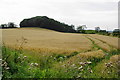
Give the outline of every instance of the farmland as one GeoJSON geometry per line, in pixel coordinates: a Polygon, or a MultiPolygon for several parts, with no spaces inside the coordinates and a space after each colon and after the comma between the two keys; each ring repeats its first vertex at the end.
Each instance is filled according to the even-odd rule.
{"type": "Polygon", "coordinates": [[[18,44],[22,42],[20,42],[22,38],[22,37],[27,39],[27,43],[28,44],[24,45],[24,48],[30,49],[34,48],[32,49],[42,50],[53,51],[57,50],[57,52],[66,51],[73,51],[71,52],[78,51],[89,50],[91,46],[91,42],[88,39],[81,35],[77,34],[66,33],[62,33],[54,31],[43,29],[38,29],[40,30],[34,29],[17,29],[13,30],[11,29],[9,30],[3,30],[3,42],[4,40],[5,44],[10,45],[14,47],[14,46],[17,47],[14,45],[20,45],[18,44]]]}
{"type": "Polygon", "coordinates": [[[63,33],[45,29],[33,28],[22,28],[18,29],[3,29],[2,32],[3,46],[4,44],[3,50],[3,57],[6,61],[7,65],[7,70],[4,64],[4,69],[4,78],[6,77],[15,78],[118,78],[118,66],[120,66],[118,63],[118,58],[120,55],[120,47],[118,46],[118,42],[119,38],[106,36],[95,34],[87,34],[67,33],[63,33]],[[20,76],[18,77],[18,75],[22,75],[20,76]],[[15,66],[10,66],[13,65],[15,66]]]}

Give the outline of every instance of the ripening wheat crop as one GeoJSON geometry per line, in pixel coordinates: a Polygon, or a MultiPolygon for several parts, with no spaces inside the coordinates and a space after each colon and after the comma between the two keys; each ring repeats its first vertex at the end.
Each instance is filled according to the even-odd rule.
{"type": "Polygon", "coordinates": [[[43,29],[26,29],[22,28],[24,29],[5,29],[2,31],[3,41],[5,44],[11,47],[13,47],[17,48],[20,44],[21,43],[20,41],[22,37],[26,38],[27,40],[27,42],[24,46],[23,44],[24,49],[28,49],[29,50],[33,49],[40,52],[45,52],[62,53],[69,53],[77,51],[81,51],[88,50],[91,48],[91,42],[86,38],[82,35],[80,34],[64,33],[62,33],[54,31],[43,29]]]}
{"type": "Polygon", "coordinates": [[[120,49],[119,44],[119,42],[120,38],[107,36],[95,34],[91,35],[89,35],[100,40],[107,43],[108,44],[116,48],[120,49]]]}

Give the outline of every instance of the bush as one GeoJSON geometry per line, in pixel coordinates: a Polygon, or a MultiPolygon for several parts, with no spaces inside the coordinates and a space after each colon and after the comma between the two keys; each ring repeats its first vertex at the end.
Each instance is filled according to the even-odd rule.
{"type": "Polygon", "coordinates": [[[96,33],[95,30],[85,30],[85,33],[88,34],[95,34],[96,33]]]}

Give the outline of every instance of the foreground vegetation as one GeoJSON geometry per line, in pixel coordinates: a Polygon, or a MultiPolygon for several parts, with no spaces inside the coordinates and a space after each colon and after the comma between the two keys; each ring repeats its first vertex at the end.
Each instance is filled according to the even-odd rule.
{"type": "Polygon", "coordinates": [[[92,55],[94,56],[90,56],[91,54],[89,53],[85,55],[81,53],[81,54],[79,57],[74,55],[77,55],[77,52],[70,56],[60,55],[53,54],[50,56],[41,56],[38,58],[30,56],[26,56],[23,51],[21,54],[21,52],[17,50],[13,50],[5,47],[2,48],[3,52],[3,60],[2,64],[3,68],[3,78],[116,78],[120,77],[118,75],[118,55],[120,52],[120,51],[113,51],[108,54],[105,56],[101,55],[103,56],[98,55],[102,53],[100,53],[96,54],[99,56],[92,55]]]}

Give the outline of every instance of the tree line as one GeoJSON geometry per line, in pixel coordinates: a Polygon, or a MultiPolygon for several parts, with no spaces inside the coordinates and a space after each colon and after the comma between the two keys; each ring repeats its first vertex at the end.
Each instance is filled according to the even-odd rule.
{"type": "Polygon", "coordinates": [[[95,33],[103,35],[112,36],[119,37],[120,39],[120,29],[115,29],[112,31],[101,30],[100,27],[95,27],[95,33]]]}
{"type": "Polygon", "coordinates": [[[36,27],[49,29],[61,32],[74,32],[72,33],[76,32],[74,28],[74,25],[70,25],[63,23],[62,23],[51,18],[49,18],[46,16],[35,16],[37,17],[33,17],[28,19],[24,19],[24,20],[20,22],[20,26],[21,28],[24,27],[36,27]]]}
{"type": "Polygon", "coordinates": [[[0,28],[4,28],[2,29],[7,28],[17,28],[17,25],[13,22],[8,22],[8,24],[2,24],[1,23],[0,28]]]}

